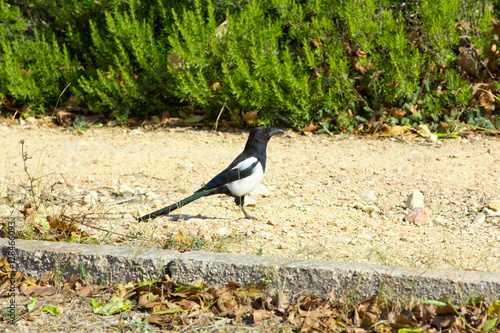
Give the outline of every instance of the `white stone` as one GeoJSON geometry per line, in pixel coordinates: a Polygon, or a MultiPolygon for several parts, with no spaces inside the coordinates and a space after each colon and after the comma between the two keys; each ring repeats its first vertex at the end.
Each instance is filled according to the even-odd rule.
{"type": "Polygon", "coordinates": [[[359,196],[363,199],[369,201],[376,201],[377,199],[377,198],[374,191],[372,190],[368,191],[363,191],[359,193],[359,196]]]}
{"type": "Polygon", "coordinates": [[[408,196],[405,202],[407,207],[411,210],[418,207],[424,207],[424,197],[422,193],[421,192],[417,190],[413,190],[408,196]]]}
{"type": "Polygon", "coordinates": [[[132,188],[128,186],[124,185],[121,185],[114,188],[114,193],[118,196],[132,195],[135,194],[135,190],[132,188]]]}
{"type": "Polygon", "coordinates": [[[228,228],[227,227],[223,227],[219,229],[215,232],[217,235],[224,236],[228,235],[230,233],[228,228]]]}
{"type": "Polygon", "coordinates": [[[247,196],[246,196],[244,200],[244,206],[247,207],[255,207],[257,203],[257,202],[253,197],[247,196]]]}
{"type": "Polygon", "coordinates": [[[146,195],[147,200],[154,200],[158,198],[160,196],[153,192],[148,192],[144,195],[146,195]]]}
{"type": "Polygon", "coordinates": [[[256,196],[260,195],[264,195],[268,192],[268,188],[264,185],[263,184],[259,184],[251,193],[251,194],[256,196]]]}
{"type": "Polygon", "coordinates": [[[93,191],[91,191],[84,197],[83,201],[84,205],[95,206],[99,202],[99,198],[97,192],[93,191]]]}
{"type": "Polygon", "coordinates": [[[144,133],[138,129],[134,129],[128,134],[133,135],[141,135],[144,133]]]}
{"type": "Polygon", "coordinates": [[[194,165],[193,163],[189,162],[183,162],[179,164],[179,168],[186,170],[190,170],[193,169],[194,165]]]}
{"type": "Polygon", "coordinates": [[[146,191],[145,193],[145,190],[140,187],[136,187],[135,190],[134,195],[145,195],[146,191]]]}
{"type": "Polygon", "coordinates": [[[490,209],[496,212],[500,212],[500,200],[493,200],[489,202],[488,202],[486,206],[490,209]]]}
{"type": "Polygon", "coordinates": [[[477,224],[479,225],[483,223],[486,217],[485,214],[481,213],[479,213],[479,215],[478,213],[472,222],[473,224],[477,224]]]}

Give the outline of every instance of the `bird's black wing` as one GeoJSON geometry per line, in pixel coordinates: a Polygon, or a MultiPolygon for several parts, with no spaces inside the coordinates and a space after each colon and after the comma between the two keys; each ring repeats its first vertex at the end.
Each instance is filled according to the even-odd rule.
{"type": "Polygon", "coordinates": [[[242,154],[240,154],[225,170],[220,173],[207,183],[204,187],[197,191],[198,192],[204,190],[220,187],[234,181],[242,179],[250,176],[259,162],[257,158],[253,157],[248,157],[242,154]]]}

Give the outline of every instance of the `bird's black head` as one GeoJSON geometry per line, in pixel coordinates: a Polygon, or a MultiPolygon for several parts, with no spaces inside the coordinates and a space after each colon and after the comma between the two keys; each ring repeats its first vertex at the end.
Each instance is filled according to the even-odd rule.
{"type": "Polygon", "coordinates": [[[252,138],[259,142],[267,142],[274,135],[278,134],[282,134],[284,132],[280,129],[274,128],[260,127],[256,127],[252,129],[250,133],[249,138],[252,138]]]}
{"type": "Polygon", "coordinates": [[[274,135],[283,133],[283,131],[279,129],[274,128],[260,127],[256,127],[251,130],[249,137],[244,150],[242,154],[246,156],[252,156],[258,159],[262,166],[263,170],[265,170],[266,162],[266,152],[267,144],[270,138],[274,135]]]}

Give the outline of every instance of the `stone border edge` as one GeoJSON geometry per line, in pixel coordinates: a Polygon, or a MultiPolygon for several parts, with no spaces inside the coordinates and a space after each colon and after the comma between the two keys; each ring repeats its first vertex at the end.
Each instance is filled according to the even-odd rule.
{"type": "MultiPolygon", "coordinates": [[[[261,280],[268,280],[275,287],[294,297],[305,294],[327,297],[333,289],[338,297],[350,297],[358,299],[375,295],[382,291],[390,297],[406,300],[410,298],[431,299],[437,300],[443,296],[451,297],[459,302],[465,302],[470,296],[485,296],[485,301],[490,302],[500,299],[500,273],[420,268],[326,261],[279,258],[238,254],[200,252],[196,251],[183,253],[167,250],[131,248],[120,246],[94,245],[41,241],[16,240],[14,249],[16,270],[25,272],[29,276],[37,279],[45,272],[51,270],[67,279],[73,274],[80,274],[84,269],[89,281],[103,280],[109,283],[123,283],[158,279],[166,272],[175,280],[190,282],[201,279],[210,284],[222,286],[230,280],[242,285],[261,280]]],[[[0,239],[0,248],[4,257],[10,248],[7,239],[0,239]]]]}

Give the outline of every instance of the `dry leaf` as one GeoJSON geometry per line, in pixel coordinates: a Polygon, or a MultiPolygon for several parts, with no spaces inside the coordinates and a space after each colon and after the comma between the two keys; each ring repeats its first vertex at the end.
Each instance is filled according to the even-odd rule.
{"type": "Polygon", "coordinates": [[[49,296],[54,294],[58,291],[57,290],[55,287],[51,286],[38,286],[28,295],[33,296],[49,296]]]}
{"type": "Polygon", "coordinates": [[[23,294],[27,296],[31,295],[33,291],[39,287],[38,285],[29,285],[31,286],[27,286],[24,290],[20,290],[22,294],[23,294]]]}
{"type": "Polygon", "coordinates": [[[322,128],[322,126],[318,124],[314,124],[312,121],[310,124],[302,128],[301,131],[308,132],[313,132],[317,131],[322,128]]]}
{"type": "Polygon", "coordinates": [[[261,297],[263,297],[267,295],[267,282],[265,281],[259,281],[252,283],[245,286],[237,289],[240,297],[248,297],[254,299],[261,297]]]}
{"type": "Polygon", "coordinates": [[[170,320],[167,316],[161,315],[152,314],[144,320],[147,322],[152,323],[160,325],[167,324],[171,321],[170,320]]]}
{"type": "Polygon", "coordinates": [[[473,76],[477,76],[477,72],[476,65],[474,60],[470,55],[466,54],[460,54],[457,63],[457,65],[463,68],[468,74],[473,76]]]}
{"type": "Polygon", "coordinates": [[[25,218],[30,215],[34,212],[34,208],[32,208],[31,203],[30,201],[29,203],[28,203],[24,205],[22,210],[20,210],[20,212],[25,218]]]}
{"type": "MultiPolygon", "coordinates": [[[[0,268],[4,267],[6,273],[10,273],[12,270],[11,266],[8,261],[8,256],[4,256],[0,262],[0,268]]],[[[10,274],[7,274],[8,277],[10,277],[10,274]]]]}
{"type": "Polygon", "coordinates": [[[404,134],[406,130],[406,127],[398,126],[399,125],[394,125],[388,130],[387,135],[392,136],[396,136],[404,134]]]}
{"type": "Polygon", "coordinates": [[[56,118],[59,124],[60,125],[64,127],[68,127],[73,125],[74,119],[76,118],[76,114],[68,111],[63,110],[59,110],[56,114],[56,118]]]}
{"type": "Polygon", "coordinates": [[[400,108],[392,108],[388,110],[391,116],[396,118],[399,119],[403,118],[408,113],[400,108]]]}
{"type": "Polygon", "coordinates": [[[253,320],[256,324],[263,320],[268,319],[272,317],[272,313],[270,311],[264,310],[254,310],[253,313],[253,320]]]}
{"type": "Polygon", "coordinates": [[[49,271],[44,272],[40,278],[40,284],[44,285],[48,285],[50,280],[52,277],[52,271],[49,270],[49,271]]]}
{"type": "Polygon", "coordinates": [[[61,219],[50,216],[47,216],[47,220],[49,223],[50,227],[59,231],[66,233],[74,232],[78,232],[84,237],[90,237],[85,233],[80,232],[79,230],[74,224],[63,221],[61,219]],[[83,234],[85,234],[85,236],[83,236],[83,234]]]}
{"type": "Polygon", "coordinates": [[[437,327],[438,329],[442,329],[450,327],[452,324],[456,322],[456,317],[454,316],[447,316],[445,317],[438,317],[434,318],[431,322],[431,325],[437,327]]]}
{"type": "Polygon", "coordinates": [[[221,83],[218,81],[211,83],[211,88],[215,91],[219,90],[221,87],[221,83]]]}
{"type": "Polygon", "coordinates": [[[244,113],[242,109],[241,114],[241,115],[247,124],[254,124],[256,119],[258,115],[259,109],[255,109],[246,113],[244,113]]]}
{"type": "Polygon", "coordinates": [[[93,293],[99,289],[99,286],[97,285],[89,285],[82,288],[78,291],[78,294],[85,297],[93,295],[93,293]]]}
{"type": "Polygon", "coordinates": [[[426,138],[430,137],[432,133],[431,132],[427,126],[422,124],[423,125],[418,125],[416,128],[418,134],[424,138],[426,138]]]}
{"type": "Polygon", "coordinates": [[[284,314],[286,311],[289,305],[289,298],[284,293],[280,291],[277,296],[276,301],[276,310],[281,313],[284,314]]]}

